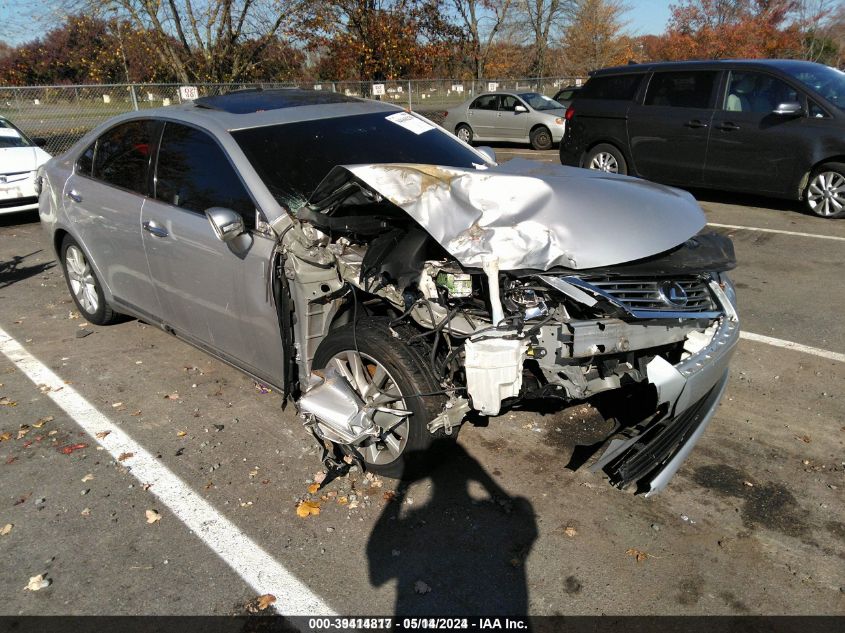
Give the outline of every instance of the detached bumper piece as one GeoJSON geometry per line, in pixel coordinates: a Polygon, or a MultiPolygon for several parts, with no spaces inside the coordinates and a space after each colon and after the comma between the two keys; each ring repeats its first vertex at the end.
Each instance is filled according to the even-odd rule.
{"type": "Polygon", "coordinates": [[[624,488],[638,481],[638,492],[646,492],[648,497],[662,489],[686,457],[710,420],[723,393],[727,378],[726,373],[721,380],[699,400],[682,412],[677,417],[660,421],[650,426],[640,434],[630,438],[613,440],[604,455],[590,469],[593,473],[602,468],[609,477],[611,484],[619,488],[624,488]]]}

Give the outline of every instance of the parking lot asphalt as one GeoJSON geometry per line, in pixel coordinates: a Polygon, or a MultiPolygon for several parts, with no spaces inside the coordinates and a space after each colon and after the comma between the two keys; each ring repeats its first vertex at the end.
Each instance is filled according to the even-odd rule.
{"type": "MultiPolygon", "coordinates": [[[[529,612],[533,614],[842,614],[845,610],[843,488],[845,484],[845,405],[842,394],[845,364],[836,358],[845,351],[845,285],[839,280],[845,241],[845,222],[819,220],[797,212],[791,203],[711,192],[695,192],[715,229],[733,238],[740,264],[735,272],[744,331],[813,348],[803,352],[745,339],[735,354],[728,391],[711,425],[666,491],[648,499],[610,488],[600,475],[565,469],[575,443],[599,432],[605,424],[589,406],[550,412],[524,409],[465,426],[446,464],[407,485],[354,473],[310,494],[308,488],[320,468],[316,445],[277,394],[156,328],[131,319],[107,328],[88,325],[76,315],[61,273],[34,214],[0,217],[0,536],[2,614],[221,614],[246,612],[260,594],[273,594],[277,611],[288,614],[310,608],[346,614],[529,612]],[[299,499],[316,500],[321,513],[302,518],[295,512],[299,499]],[[50,585],[38,591],[24,590],[30,578],[44,573],[50,585]]],[[[497,146],[500,161],[515,157],[556,161],[556,153],[497,146]]]]}

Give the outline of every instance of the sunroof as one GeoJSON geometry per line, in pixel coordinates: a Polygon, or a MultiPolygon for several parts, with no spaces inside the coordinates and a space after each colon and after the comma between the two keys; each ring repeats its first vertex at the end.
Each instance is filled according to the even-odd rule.
{"type": "Polygon", "coordinates": [[[334,92],[307,90],[295,88],[290,89],[260,90],[248,90],[217,96],[203,97],[195,100],[194,104],[199,107],[237,114],[244,114],[293,107],[326,104],[353,102],[359,99],[334,92]]]}

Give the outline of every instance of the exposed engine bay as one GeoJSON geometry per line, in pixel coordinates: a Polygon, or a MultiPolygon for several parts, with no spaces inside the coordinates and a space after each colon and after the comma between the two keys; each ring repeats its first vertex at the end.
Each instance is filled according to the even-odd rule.
{"type": "Polygon", "coordinates": [[[283,340],[291,355],[285,361],[285,396],[294,399],[305,423],[320,441],[355,457],[391,439],[390,419],[408,419],[407,406],[389,407],[354,387],[362,380],[344,365],[313,366],[319,346],[333,330],[368,316],[380,317],[398,344],[413,345],[440,387],[429,394],[400,394],[405,398],[438,396],[439,412],[425,423],[429,433],[453,434],[471,411],[490,417],[521,401],[546,397],[573,404],[613,390],[639,389],[649,400],[649,415],[628,427],[619,425],[606,453],[597,463],[620,488],[636,482],[645,493],[662,489],[704,428],[724,386],[727,363],[739,332],[733,288],[725,273],[736,265],[729,239],[704,232],[703,214],[689,194],[623,177],[569,178],[567,169],[514,160],[505,168],[471,170],[421,165],[371,165],[335,168],[283,233],[275,253],[273,287],[283,340]],[[616,211],[607,224],[598,223],[586,210],[617,184],[633,194],[630,206],[616,211]],[[644,208],[649,221],[637,215],[644,208]]]}

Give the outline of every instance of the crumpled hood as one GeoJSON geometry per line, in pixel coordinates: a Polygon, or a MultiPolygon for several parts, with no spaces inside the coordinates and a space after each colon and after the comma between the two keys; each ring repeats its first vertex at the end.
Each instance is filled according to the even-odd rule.
{"type": "Polygon", "coordinates": [[[501,270],[528,269],[546,270],[559,266],[574,269],[594,268],[638,260],[673,248],[697,233],[705,226],[704,214],[692,196],[683,191],[638,179],[582,169],[521,159],[515,159],[485,170],[410,164],[374,164],[337,167],[324,181],[339,182],[337,170],[346,170],[407,213],[465,267],[481,267],[484,254],[497,254],[501,270]]]}

